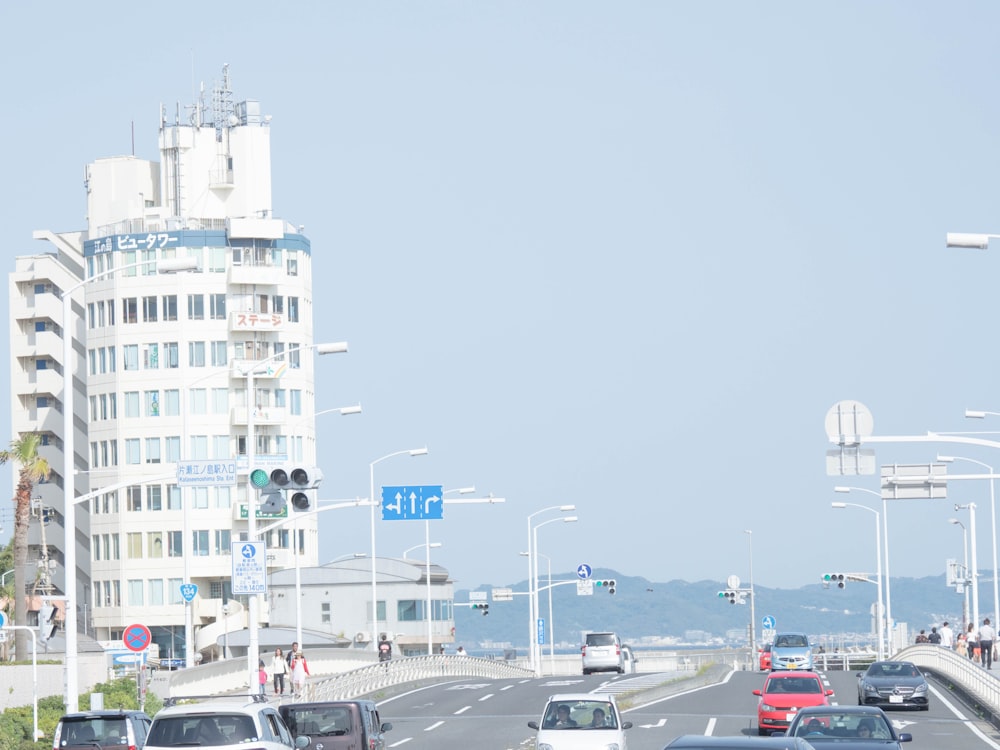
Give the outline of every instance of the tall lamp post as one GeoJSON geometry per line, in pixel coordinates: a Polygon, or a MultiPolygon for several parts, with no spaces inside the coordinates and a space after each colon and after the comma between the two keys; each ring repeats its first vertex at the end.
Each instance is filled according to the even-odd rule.
{"type": "Polygon", "coordinates": [[[411,547],[404,551],[403,558],[406,559],[406,554],[415,549],[423,547],[426,551],[425,564],[426,602],[427,632],[427,652],[429,656],[433,654],[432,606],[431,571],[430,549],[434,548],[438,548],[443,545],[439,542],[429,542],[429,522],[425,520],[425,543],[411,547]]]}
{"type": "Polygon", "coordinates": [[[528,531],[528,573],[529,633],[528,645],[529,649],[529,666],[532,671],[536,670],[534,645],[536,638],[536,621],[535,588],[533,580],[534,570],[534,549],[532,543],[532,519],[536,516],[549,511],[571,512],[575,510],[575,505],[567,504],[547,507],[527,515],[528,531]]]}
{"type": "Polygon", "coordinates": [[[73,340],[74,321],[72,311],[72,294],[87,284],[121,271],[155,264],[157,273],[170,273],[197,269],[197,258],[182,257],[126,264],[97,273],[63,290],[60,296],[62,305],[63,367],[63,491],[64,542],[65,604],[66,677],[65,684],[65,704],[67,713],[77,712],[79,699],[77,619],[77,597],[75,491],[75,433],[74,420],[75,403],[73,340]]]}
{"type": "MultiPolygon", "coordinates": [[[[990,497],[991,521],[992,559],[992,575],[994,610],[993,624],[1000,622],[1000,582],[998,582],[998,573],[1000,569],[998,564],[997,523],[995,489],[995,479],[989,479],[990,497]]],[[[957,456],[947,456],[937,455],[937,461],[946,463],[958,460],[975,464],[984,468],[992,475],[994,471],[992,466],[975,459],[957,456]]],[[[972,563],[976,565],[975,558],[972,563]]],[[[967,417],[970,412],[966,411],[967,417]]]]}
{"type": "MultiPolygon", "coordinates": [[[[256,489],[252,480],[255,467],[257,438],[255,424],[256,398],[254,378],[262,365],[304,350],[314,350],[320,355],[348,352],[348,346],[346,342],[308,344],[286,350],[262,359],[251,361],[245,369],[238,374],[246,379],[247,417],[247,475],[246,479],[247,493],[248,518],[247,537],[248,541],[256,541],[257,532],[256,523],[257,504],[255,494],[256,489]]],[[[250,696],[257,693],[259,670],[259,650],[258,595],[252,592],[249,596],[248,616],[249,628],[247,661],[248,677],[248,689],[250,696]]]]}
{"type": "Polygon", "coordinates": [[[745,532],[748,536],[749,566],[750,611],[750,657],[752,665],[756,663],[757,656],[756,645],[756,627],[755,604],[755,597],[753,581],[753,562],[752,539],[752,530],[746,528],[745,532]]]}
{"type": "Polygon", "coordinates": [[[957,510],[968,509],[970,513],[969,536],[971,540],[970,545],[970,575],[972,591],[972,613],[973,621],[978,629],[980,623],[979,616],[978,585],[978,581],[976,535],[976,503],[970,503],[966,504],[955,504],[953,509],[957,510]]]}
{"type": "MultiPolygon", "coordinates": [[[[968,536],[966,527],[958,518],[950,518],[949,523],[958,525],[962,528],[963,538],[963,570],[965,575],[968,576],[968,566],[969,562],[968,553],[968,536]]],[[[963,590],[964,594],[963,611],[963,625],[962,630],[963,634],[967,632],[969,613],[969,587],[966,580],[963,580],[963,590]]]]}
{"type": "Polygon", "coordinates": [[[891,613],[891,582],[889,563],[888,526],[887,503],[886,499],[882,497],[881,493],[866,488],[847,486],[836,486],[833,491],[840,493],[863,492],[881,498],[883,507],[881,517],[884,564],[883,566],[884,576],[885,620],[886,656],[890,657],[893,651],[893,623],[891,613]]]}
{"type": "Polygon", "coordinates": [[[376,507],[381,505],[375,494],[374,472],[376,464],[396,456],[407,454],[411,456],[419,456],[428,454],[428,448],[420,448],[393,452],[376,459],[370,463],[370,511],[371,577],[372,615],[373,631],[371,641],[373,650],[377,650],[378,634],[377,568],[376,545],[376,507]]]}
{"type": "Polygon", "coordinates": [[[876,577],[877,591],[876,616],[877,660],[882,661],[885,657],[885,650],[882,605],[882,562],[880,516],[878,511],[865,505],[845,502],[831,502],[832,508],[840,508],[853,507],[865,510],[874,514],[875,518],[875,532],[877,567],[876,577]]]}
{"type": "MultiPolygon", "coordinates": [[[[550,669],[555,675],[554,656],[554,629],[552,581],[552,576],[551,557],[536,551],[536,555],[545,559],[547,563],[547,587],[548,609],[548,622],[550,669]]],[[[541,653],[538,658],[541,660],[541,653]]]]}
{"type": "MultiPolygon", "coordinates": [[[[533,594],[533,607],[536,617],[539,611],[538,592],[538,550],[537,533],[538,529],[548,524],[557,522],[572,523],[578,520],[577,516],[566,516],[553,518],[539,523],[532,528],[532,546],[533,574],[532,578],[533,594]]],[[[533,653],[532,662],[535,666],[537,676],[541,676],[541,650],[536,637],[531,643],[533,653]]]]}

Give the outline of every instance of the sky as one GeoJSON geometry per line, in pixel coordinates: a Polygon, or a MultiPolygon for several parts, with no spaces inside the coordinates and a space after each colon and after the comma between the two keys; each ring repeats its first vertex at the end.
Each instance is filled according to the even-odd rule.
{"type": "MultiPolygon", "coordinates": [[[[882,507],[871,494],[836,495],[835,484],[879,490],[878,476],[828,476],[825,417],[840,400],[858,400],[873,414],[875,436],[1000,430],[1000,417],[967,421],[965,409],[1000,411],[996,301],[1000,239],[987,251],[946,249],[946,232],[1000,232],[999,48],[976,30],[1000,26],[1000,6],[993,2],[792,2],[400,1],[142,5],[115,1],[86,5],[13,4],[3,10],[6,115],[0,121],[5,153],[0,198],[8,257],[45,251],[31,232],[85,229],[84,167],[99,158],[132,153],[156,161],[160,105],[171,117],[229,70],[236,101],[256,99],[271,121],[274,214],[304,228],[313,246],[315,341],[349,341],[350,353],[317,360],[317,409],[362,404],[360,416],[318,416],[323,501],[368,497],[372,461],[426,445],[427,456],[396,456],[374,464],[375,485],[470,486],[505,503],[445,505],[445,519],[429,522],[433,561],[447,568],[460,588],[523,582],[530,525],[555,577],[572,577],[579,564],[655,581],[748,579],[769,587],[798,588],[831,571],[875,572],[874,515],[855,508],[831,509],[836,499],[882,507]],[[575,524],[549,509],[574,504],[575,524]]],[[[953,504],[977,504],[978,565],[992,570],[989,482],[951,481],[946,500],[892,501],[887,510],[892,576],[942,575],[948,558],[960,558],[971,512],[953,504]]],[[[321,562],[370,550],[369,510],[349,507],[321,515],[321,562]]],[[[938,450],[1000,466],[997,450],[969,445],[875,444],[877,464],[933,462],[938,450]]],[[[420,521],[377,521],[377,554],[398,557],[426,538],[420,521]]],[[[0,368],[0,390],[9,391],[8,368],[0,368]]]]}

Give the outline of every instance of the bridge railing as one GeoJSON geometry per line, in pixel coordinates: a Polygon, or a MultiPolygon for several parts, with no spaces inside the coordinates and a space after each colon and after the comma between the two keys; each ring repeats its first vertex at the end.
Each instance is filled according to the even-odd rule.
{"type": "Polygon", "coordinates": [[[975,661],[948,648],[930,644],[910,645],[893,655],[893,660],[911,661],[919,667],[929,670],[939,677],[950,681],[994,715],[1000,714],[1000,679],[994,673],[983,668],[975,661]]]}

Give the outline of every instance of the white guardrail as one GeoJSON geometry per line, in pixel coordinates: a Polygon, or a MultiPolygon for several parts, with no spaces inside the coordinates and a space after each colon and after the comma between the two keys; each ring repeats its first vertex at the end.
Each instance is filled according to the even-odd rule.
{"type": "Polygon", "coordinates": [[[984,669],[979,663],[948,648],[927,644],[907,646],[892,657],[896,660],[911,661],[919,667],[931,671],[937,677],[951,682],[993,715],[1000,714],[1000,679],[994,671],[984,669]]]}

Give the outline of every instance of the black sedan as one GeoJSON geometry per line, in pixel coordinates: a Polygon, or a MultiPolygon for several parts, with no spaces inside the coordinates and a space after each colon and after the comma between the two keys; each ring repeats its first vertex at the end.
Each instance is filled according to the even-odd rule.
{"type": "Polygon", "coordinates": [[[858,705],[876,705],[888,708],[915,708],[919,710],[928,710],[929,706],[928,696],[929,688],[925,677],[913,663],[904,661],[883,661],[874,663],[864,672],[858,673],[858,705]]]}
{"type": "Polygon", "coordinates": [[[897,733],[883,710],[874,706],[817,706],[804,708],[798,711],[789,728],[787,735],[803,738],[817,750],[886,750],[899,749],[901,743],[912,741],[911,733],[897,733]]]}

